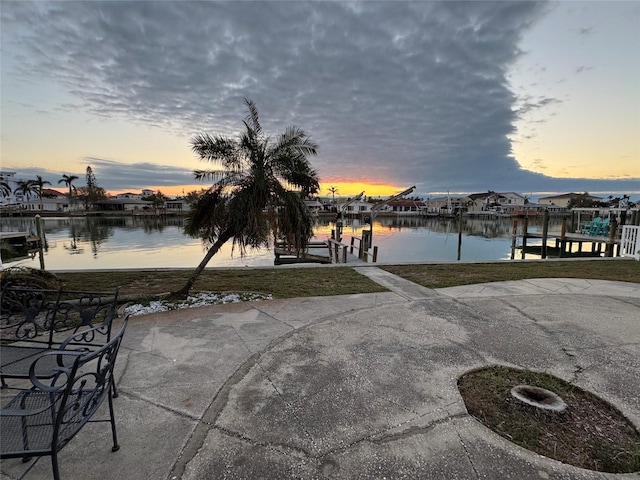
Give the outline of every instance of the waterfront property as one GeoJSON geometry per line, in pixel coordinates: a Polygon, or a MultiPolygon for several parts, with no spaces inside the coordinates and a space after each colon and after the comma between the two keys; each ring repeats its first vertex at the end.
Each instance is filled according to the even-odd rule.
{"type": "MultiPolygon", "coordinates": [[[[205,247],[199,239],[184,235],[182,217],[122,215],[115,217],[63,217],[43,218],[45,267],[49,270],[121,269],[138,268],[191,268],[199,263],[205,247]]],[[[513,247],[520,247],[519,243],[513,244],[513,219],[499,218],[463,217],[461,225],[458,218],[408,216],[379,216],[373,223],[373,247],[378,247],[377,263],[457,261],[459,238],[461,243],[461,261],[509,260],[513,247]]],[[[225,244],[212,261],[211,267],[271,266],[275,262],[274,248],[249,250],[244,257],[232,249],[231,244],[225,244]]],[[[351,253],[351,239],[355,237],[354,255],[359,253],[359,241],[371,227],[360,218],[344,219],[341,242],[351,253]]],[[[36,230],[35,219],[30,217],[1,218],[0,222],[2,232],[28,232],[35,235],[36,230]]],[[[326,243],[336,226],[335,219],[319,218],[314,228],[314,242],[326,243]]],[[[543,224],[540,216],[527,219],[527,232],[532,235],[543,231],[543,224]]],[[[6,261],[5,266],[16,264],[39,268],[38,255],[13,262],[6,261]]],[[[561,232],[563,218],[550,217],[548,232],[561,232]]],[[[517,237],[521,239],[524,220],[518,218],[517,237]]],[[[583,250],[590,251],[593,238],[583,243],[583,250]]],[[[531,238],[526,246],[531,247],[540,243],[540,239],[531,238]]],[[[526,258],[540,258],[540,253],[526,252],[526,258]]],[[[322,255],[326,257],[328,246],[322,246],[322,255]]]]}

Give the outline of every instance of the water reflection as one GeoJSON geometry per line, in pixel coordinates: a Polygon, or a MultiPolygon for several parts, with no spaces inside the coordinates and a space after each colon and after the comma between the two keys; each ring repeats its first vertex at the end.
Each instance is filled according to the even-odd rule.
{"type": "MultiPolygon", "coordinates": [[[[46,238],[45,253],[45,264],[48,270],[89,269],[195,267],[201,260],[206,248],[200,241],[183,234],[183,219],[176,217],[144,217],[123,216],[117,217],[42,218],[46,238]]],[[[456,261],[457,251],[458,219],[403,217],[378,217],[373,226],[373,243],[379,247],[379,262],[456,261]]],[[[481,219],[464,217],[462,221],[462,260],[492,260],[509,258],[513,219],[481,219]]],[[[248,266],[273,265],[273,253],[265,249],[248,251],[246,257],[240,257],[227,243],[211,261],[210,266],[248,266]]],[[[1,231],[36,232],[35,218],[0,218],[1,231]]],[[[343,231],[343,242],[348,243],[351,236],[362,237],[362,230],[370,227],[357,218],[346,219],[343,231]]],[[[314,230],[317,240],[328,239],[335,228],[334,219],[319,219],[314,230]]],[[[529,231],[541,230],[541,219],[529,219],[529,231]]],[[[19,263],[38,268],[38,259],[22,259],[19,263]]],[[[549,226],[551,231],[560,229],[561,219],[554,219],[549,226]]]]}

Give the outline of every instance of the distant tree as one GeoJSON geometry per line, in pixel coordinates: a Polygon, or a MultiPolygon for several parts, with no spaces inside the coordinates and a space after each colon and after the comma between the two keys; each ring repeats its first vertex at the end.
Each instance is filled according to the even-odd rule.
{"type": "Polygon", "coordinates": [[[143,196],[141,200],[150,201],[153,203],[154,208],[159,208],[163,207],[165,203],[165,202],[170,199],[160,191],[157,191],[151,195],[144,197],[143,196]]]}
{"type": "Polygon", "coordinates": [[[602,201],[596,200],[590,197],[588,193],[586,192],[571,199],[568,204],[567,208],[593,208],[607,206],[602,201]]]}
{"type": "Polygon", "coordinates": [[[245,129],[236,140],[222,136],[198,135],[191,140],[192,148],[201,159],[215,163],[218,169],[194,172],[196,179],[210,179],[215,182],[198,200],[187,217],[185,232],[193,236],[198,236],[210,243],[209,249],[182,289],[174,292],[174,296],[186,296],[202,271],[211,259],[227,241],[232,240],[234,248],[239,248],[241,256],[247,247],[258,247],[267,245],[271,234],[276,238],[283,237],[289,246],[299,252],[305,248],[312,235],[313,216],[304,202],[304,198],[318,191],[319,184],[316,172],[311,168],[308,157],[317,154],[317,145],[310,140],[304,131],[296,127],[289,127],[275,140],[264,134],[259,121],[257,108],[252,101],[244,99],[249,112],[244,122],[245,129]]]}
{"type": "Polygon", "coordinates": [[[3,181],[0,182],[0,188],[2,195],[2,199],[7,198],[11,195],[12,191],[12,189],[8,182],[7,182],[3,180],[3,181]]]}
{"type": "Polygon", "coordinates": [[[331,186],[328,190],[328,192],[332,194],[332,204],[335,205],[335,194],[338,193],[338,189],[334,186],[331,186]]]}
{"type": "Polygon", "coordinates": [[[30,199],[32,195],[36,194],[37,188],[35,184],[34,185],[34,180],[22,180],[18,182],[15,192],[20,193],[27,201],[27,209],[30,210],[30,199]]]}
{"type": "Polygon", "coordinates": [[[65,183],[68,189],[68,198],[69,208],[71,208],[73,195],[72,188],[72,183],[80,177],[73,175],[62,174],[62,179],[58,180],[58,184],[65,183]]]}
{"type": "Polygon", "coordinates": [[[80,198],[83,202],[86,210],[92,208],[96,202],[107,198],[106,191],[97,185],[96,178],[90,166],[87,166],[86,173],[86,187],[83,187],[76,190],[78,198],[80,198]]]}
{"type": "Polygon", "coordinates": [[[44,180],[39,174],[38,176],[37,174],[35,182],[34,180],[34,185],[36,188],[36,192],[38,196],[40,205],[40,211],[44,210],[43,209],[43,193],[44,185],[50,185],[52,184],[48,181],[44,180]]]}
{"type": "Polygon", "coordinates": [[[191,191],[187,193],[184,197],[184,198],[190,206],[194,206],[198,201],[202,195],[204,195],[207,191],[208,190],[203,188],[200,191],[196,190],[191,191]]]}

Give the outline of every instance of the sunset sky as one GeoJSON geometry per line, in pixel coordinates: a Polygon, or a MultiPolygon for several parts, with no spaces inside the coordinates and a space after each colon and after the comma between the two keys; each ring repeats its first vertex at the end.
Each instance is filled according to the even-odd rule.
{"type": "Polygon", "coordinates": [[[389,195],[415,184],[417,196],[448,192],[513,191],[526,194],[578,191],[640,194],[640,1],[498,2],[336,2],[272,1],[248,2],[23,2],[1,1],[1,168],[28,179],[40,175],[56,186],[63,173],[79,175],[76,185],[82,187],[86,166],[91,165],[99,185],[110,191],[138,191],[145,187],[175,195],[205,186],[193,181],[192,169],[208,167],[190,151],[189,138],[200,132],[236,136],[245,115],[244,96],[256,102],[264,129],[275,136],[291,124],[303,128],[320,147],[320,155],[311,161],[321,177],[323,196],[333,184],[344,197],[365,190],[367,195],[389,195]]]}

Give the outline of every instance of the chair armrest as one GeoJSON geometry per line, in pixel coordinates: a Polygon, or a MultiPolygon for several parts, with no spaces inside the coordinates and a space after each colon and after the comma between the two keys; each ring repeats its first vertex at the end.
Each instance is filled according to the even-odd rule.
{"type": "Polygon", "coordinates": [[[59,350],[52,350],[39,355],[32,363],[29,370],[29,379],[36,389],[48,392],[61,392],[66,388],[67,380],[66,380],[61,384],[56,386],[56,383],[61,374],[68,378],[73,367],[65,367],[62,361],[62,356],[68,356],[73,358],[75,363],[76,359],[87,352],[81,351],[59,350]],[[37,363],[48,356],[56,356],[57,358],[58,367],[53,368],[54,375],[50,385],[44,385],[36,375],[36,369],[37,363]]]}

